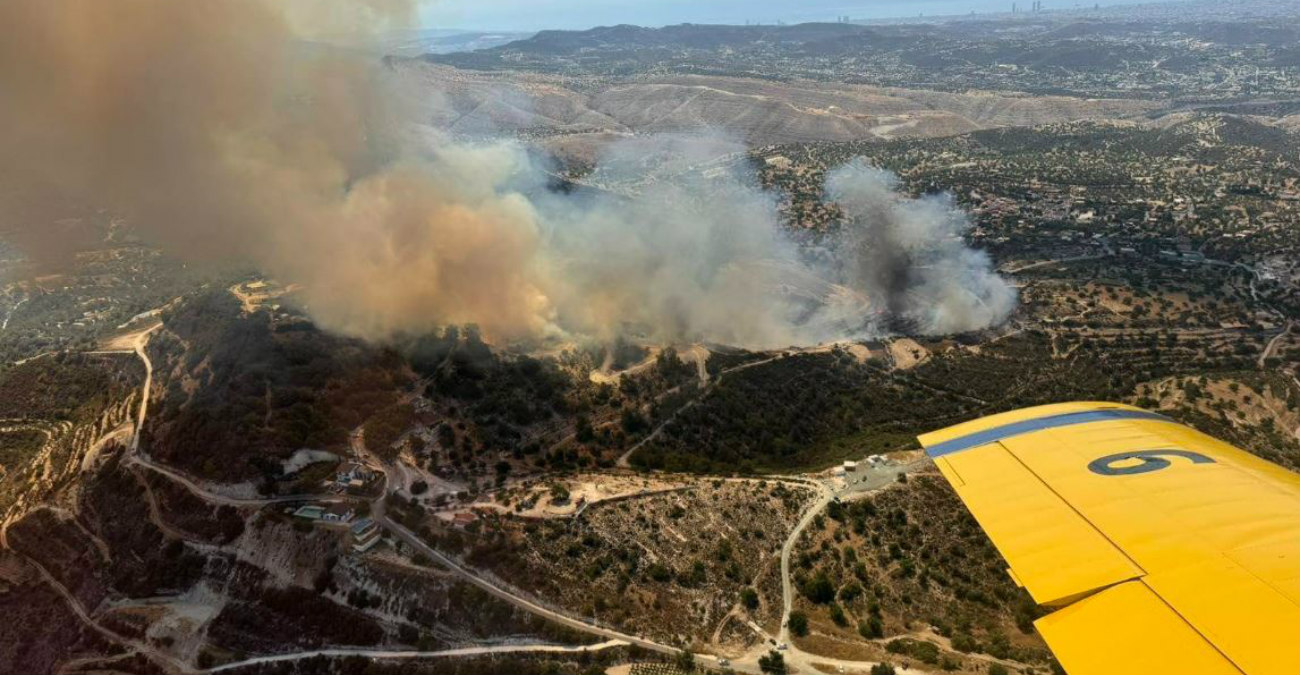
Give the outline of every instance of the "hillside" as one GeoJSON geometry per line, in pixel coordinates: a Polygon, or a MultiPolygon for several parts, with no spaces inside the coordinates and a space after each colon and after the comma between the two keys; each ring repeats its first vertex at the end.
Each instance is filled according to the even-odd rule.
{"type": "Polygon", "coordinates": [[[649,28],[627,25],[599,27],[583,31],[544,31],[530,38],[479,51],[425,56],[426,60],[471,70],[549,73],[583,77],[655,76],[667,73],[754,77],[783,82],[797,79],[917,87],[948,91],[991,90],[1049,95],[1064,93],[1087,98],[1194,99],[1230,99],[1244,88],[1256,93],[1285,91],[1294,96],[1295,44],[1300,35],[1285,4],[1276,2],[1227,21],[1174,14],[1148,17],[1044,11],[1007,22],[977,18],[925,23],[819,23],[735,26],[688,24],[649,28]],[[1232,95],[1203,76],[1214,73],[1232,82],[1233,67],[1268,68],[1266,78],[1234,82],[1232,95]]]}
{"type": "Polygon", "coordinates": [[[465,135],[512,133],[528,136],[614,133],[719,133],[754,143],[815,142],[947,136],[1001,126],[1028,126],[1078,120],[1107,120],[1137,118],[1158,108],[1156,104],[1130,100],[1100,100],[1061,96],[1031,97],[1012,93],[968,92],[961,93],[798,80],[782,82],[749,78],[694,75],[651,76],[593,81],[538,74],[509,77],[405,61],[395,67],[413,90],[427,92],[436,103],[431,112],[432,125],[465,135]]]}

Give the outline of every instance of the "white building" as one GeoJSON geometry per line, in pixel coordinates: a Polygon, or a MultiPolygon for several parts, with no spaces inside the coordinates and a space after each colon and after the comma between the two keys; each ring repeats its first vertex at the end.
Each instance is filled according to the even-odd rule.
{"type": "Polygon", "coordinates": [[[355,552],[362,553],[372,548],[380,541],[382,532],[380,528],[369,518],[363,518],[355,523],[350,529],[353,541],[352,547],[355,552]]]}

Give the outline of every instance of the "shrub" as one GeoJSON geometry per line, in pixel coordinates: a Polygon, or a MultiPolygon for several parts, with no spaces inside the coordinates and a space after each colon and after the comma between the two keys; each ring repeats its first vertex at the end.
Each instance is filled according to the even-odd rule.
{"type": "Polygon", "coordinates": [[[847,626],[847,619],[841,607],[833,604],[830,608],[830,617],[835,624],[839,626],[847,626]]]}
{"type": "Polygon", "coordinates": [[[780,652],[773,650],[768,655],[760,657],[758,661],[759,666],[762,672],[772,675],[784,675],[787,671],[783,656],[780,652]]]}
{"type": "Polygon", "coordinates": [[[867,639],[875,639],[883,637],[883,626],[880,618],[873,616],[866,621],[859,623],[858,630],[860,635],[867,639]]]}
{"type": "Polygon", "coordinates": [[[788,626],[791,633],[797,636],[802,637],[806,636],[809,632],[808,625],[808,619],[805,613],[798,611],[791,612],[788,622],[788,626]]]}
{"type": "Polygon", "coordinates": [[[814,603],[821,604],[825,604],[833,601],[836,595],[836,589],[832,583],[824,572],[819,572],[816,576],[804,584],[802,591],[805,596],[814,603]]]}

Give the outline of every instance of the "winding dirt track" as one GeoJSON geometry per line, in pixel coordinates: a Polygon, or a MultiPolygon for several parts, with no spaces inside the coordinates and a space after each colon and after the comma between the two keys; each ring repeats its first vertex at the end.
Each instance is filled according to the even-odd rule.
{"type": "Polygon", "coordinates": [[[408,660],[516,653],[577,653],[599,651],[613,647],[624,646],[624,642],[617,640],[610,640],[605,642],[589,645],[571,646],[540,644],[506,645],[453,649],[438,651],[394,651],[355,649],[326,649],[314,651],[252,658],[196,672],[215,673],[253,665],[291,661],[320,656],[338,657],[349,656],[361,656],[378,660],[408,660]]]}
{"type": "Polygon", "coordinates": [[[680,414],[705,398],[723,379],[725,375],[772,362],[785,357],[783,354],[772,357],[739,365],[719,372],[718,376],[707,381],[700,391],[698,396],[685,404],[666,418],[645,437],[633,445],[617,459],[616,466],[620,468],[630,468],[630,457],[640,448],[660,435],[664,428],[680,414]]]}
{"type": "MultiPolygon", "coordinates": [[[[501,645],[426,652],[353,649],[322,649],[254,658],[205,670],[196,669],[155,647],[124,637],[100,625],[62,584],[35,561],[31,561],[46,580],[65,600],[81,621],[106,638],[149,657],[170,672],[220,672],[251,665],[299,660],[319,656],[362,656],[378,660],[440,658],[505,653],[542,652],[579,652],[632,644],[661,654],[676,655],[681,648],[604,627],[544,606],[463,565],[426,544],[421,538],[387,517],[383,496],[371,501],[372,519],[398,539],[486,592],[525,611],[584,633],[604,638],[605,642],[584,646],[565,646],[549,644],[501,645]]],[[[350,498],[337,495],[302,495],[268,498],[242,498],[219,494],[193,478],[142,455],[139,451],[139,440],[147,418],[154,369],[146,351],[149,337],[161,323],[132,336],[129,350],[114,350],[118,353],[134,353],[145,363],[146,371],[138,414],[128,453],[129,463],[155,472],[183,486],[195,496],[210,503],[238,506],[257,506],[296,501],[346,501],[350,498]]],[[[794,601],[788,562],[795,544],[805,528],[836,495],[828,486],[817,482],[819,497],[805,512],[781,549],[781,566],[783,593],[782,642],[788,638],[787,621],[794,601]]],[[[786,655],[792,672],[815,672],[811,663],[825,663],[865,671],[875,664],[871,662],[852,662],[821,658],[792,648],[786,655]]],[[[764,644],[729,666],[737,672],[760,674],[756,658],[767,650],[764,644]]],[[[383,472],[386,496],[391,466],[369,453],[363,443],[352,443],[362,460],[383,472]]],[[[692,403],[703,398],[726,374],[765,364],[783,357],[779,356],[743,364],[719,373],[692,403]]],[[[625,453],[619,462],[623,465],[634,450],[660,432],[667,419],[651,435],[625,453]]]]}

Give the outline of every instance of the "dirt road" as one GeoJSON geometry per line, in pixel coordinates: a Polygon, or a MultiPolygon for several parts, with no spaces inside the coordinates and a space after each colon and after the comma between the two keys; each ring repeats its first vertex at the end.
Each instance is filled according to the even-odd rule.
{"type": "Polygon", "coordinates": [[[738,365],[720,372],[716,377],[709,381],[701,388],[698,396],[685,404],[662,421],[645,437],[633,445],[618,458],[616,466],[620,468],[630,468],[630,457],[640,448],[660,435],[665,427],[684,411],[689,409],[702,400],[718,385],[722,382],[723,378],[728,374],[765,364],[783,358],[785,354],[780,354],[776,356],[761,360],[738,365]]]}
{"type": "Polygon", "coordinates": [[[1280,342],[1289,335],[1295,328],[1296,323],[1293,321],[1289,321],[1281,332],[1276,335],[1269,341],[1259,357],[1257,364],[1259,368],[1264,368],[1267,360],[1273,357],[1276,353],[1280,342]]]}
{"type": "Polygon", "coordinates": [[[361,656],[378,660],[407,660],[517,653],[576,653],[598,651],[627,644],[617,639],[590,645],[572,646],[547,644],[505,645],[453,649],[437,651],[393,651],[358,649],[327,649],[253,658],[231,663],[205,670],[195,671],[202,673],[215,673],[254,665],[292,661],[321,656],[337,657],[352,656],[361,656]]]}

